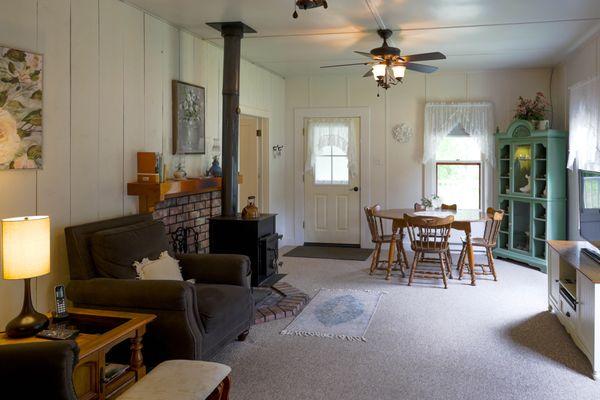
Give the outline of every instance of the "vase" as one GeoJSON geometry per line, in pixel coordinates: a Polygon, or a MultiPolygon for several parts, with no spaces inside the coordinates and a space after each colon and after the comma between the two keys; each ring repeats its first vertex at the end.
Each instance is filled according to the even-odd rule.
{"type": "Polygon", "coordinates": [[[537,121],[537,129],[541,131],[545,131],[549,129],[550,120],[541,120],[539,121],[537,121]]]}

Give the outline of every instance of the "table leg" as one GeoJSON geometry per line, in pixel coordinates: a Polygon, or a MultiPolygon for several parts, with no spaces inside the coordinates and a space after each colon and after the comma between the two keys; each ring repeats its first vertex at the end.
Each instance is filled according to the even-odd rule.
{"type": "Polygon", "coordinates": [[[391,276],[392,266],[394,258],[394,251],[396,246],[396,242],[397,228],[393,226],[388,256],[388,262],[387,269],[386,280],[390,280],[391,276]]]}
{"type": "Polygon", "coordinates": [[[144,377],[146,373],[146,369],[143,358],[142,351],[143,346],[142,341],[145,330],[138,329],[135,336],[130,339],[130,347],[131,353],[130,364],[131,368],[136,374],[136,381],[144,377]]]}
{"type": "Polygon", "coordinates": [[[471,239],[471,232],[469,228],[466,232],[466,248],[469,265],[471,278],[471,285],[474,286],[476,285],[475,278],[476,280],[475,273],[475,267],[474,252],[471,239]]]}

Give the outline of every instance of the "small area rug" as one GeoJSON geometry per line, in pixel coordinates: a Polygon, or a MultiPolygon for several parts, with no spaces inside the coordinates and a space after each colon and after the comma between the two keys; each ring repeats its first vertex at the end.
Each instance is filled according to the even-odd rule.
{"type": "Polygon", "coordinates": [[[343,339],[353,341],[366,341],[365,335],[383,294],[381,291],[334,289],[321,289],[302,311],[280,334],[286,335],[309,336],[343,339]]]}
{"type": "Polygon", "coordinates": [[[324,246],[298,246],[283,255],[285,257],[296,257],[311,258],[330,259],[364,261],[368,259],[373,251],[373,249],[367,249],[348,247],[324,246]]]}

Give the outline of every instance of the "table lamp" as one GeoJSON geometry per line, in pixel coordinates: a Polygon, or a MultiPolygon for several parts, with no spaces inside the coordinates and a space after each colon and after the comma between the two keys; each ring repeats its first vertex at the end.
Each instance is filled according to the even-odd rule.
{"type": "Polygon", "coordinates": [[[24,303],[19,315],[9,322],[6,327],[6,335],[13,338],[32,336],[48,326],[48,318],[35,310],[31,297],[31,278],[44,275],[50,273],[50,220],[48,216],[31,216],[2,219],[2,260],[3,278],[8,280],[25,279],[24,303]]]}

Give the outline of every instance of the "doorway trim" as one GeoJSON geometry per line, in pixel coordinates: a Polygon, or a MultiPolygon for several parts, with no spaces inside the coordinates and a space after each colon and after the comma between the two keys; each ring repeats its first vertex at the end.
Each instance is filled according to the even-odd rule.
{"type": "Polygon", "coordinates": [[[304,122],[306,118],[347,118],[356,117],[360,118],[360,201],[359,206],[360,236],[360,245],[364,248],[369,247],[370,237],[362,217],[362,206],[370,204],[370,150],[370,107],[336,107],[332,108],[298,108],[294,110],[294,218],[294,245],[304,245],[304,230],[303,225],[305,214],[304,184],[303,177],[305,170],[305,151],[304,122]]]}
{"type": "Polygon", "coordinates": [[[260,162],[260,178],[259,176],[260,195],[262,199],[259,205],[261,212],[268,213],[270,209],[270,177],[270,135],[272,116],[270,111],[249,107],[244,105],[240,105],[240,115],[245,115],[249,117],[253,117],[258,119],[261,126],[262,135],[259,164],[260,162]]]}

